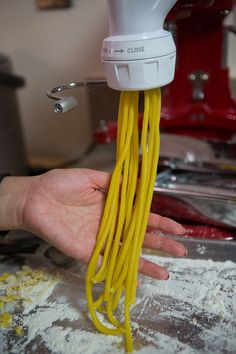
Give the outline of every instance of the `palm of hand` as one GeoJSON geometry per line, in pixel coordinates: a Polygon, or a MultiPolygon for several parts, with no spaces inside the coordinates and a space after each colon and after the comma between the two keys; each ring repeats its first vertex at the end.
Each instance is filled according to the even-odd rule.
{"type": "MultiPolygon", "coordinates": [[[[109,185],[110,175],[107,173],[83,169],[71,169],[69,170],[53,170],[39,177],[29,190],[24,209],[24,228],[34,233],[63,252],[72,257],[80,259],[87,263],[91,256],[94,248],[105,203],[105,194],[99,190],[107,190],[109,185]]],[[[174,241],[150,233],[146,235],[144,243],[145,247],[164,250],[173,255],[180,256],[186,254],[186,249],[180,244],[174,241]]],[[[152,214],[149,219],[149,225],[160,230],[176,234],[183,233],[183,228],[178,224],[168,219],[152,214]]],[[[144,260],[140,260],[140,271],[144,274],[157,278],[165,279],[169,276],[165,269],[144,260]]]]}
{"type": "MultiPolygon", "coordinates": [[[[28,200],[25,206],[24,217],[25,228],[38,235],[65,253],[71,256],[87,262],[93,251],[105,201],[104,194],[99,191],[98,186],[95,181],[99,182],[96,171],[84,170],[67,170],[63,171],[63,177],[60,170],[55,170],[42,175],[32,191],[30,191],[28,200]]],[[[108,178],[104,178],[104,183],[108,184],[108,178]]],[[[106,177],[108,175],[101,173],[106,177]]]]}

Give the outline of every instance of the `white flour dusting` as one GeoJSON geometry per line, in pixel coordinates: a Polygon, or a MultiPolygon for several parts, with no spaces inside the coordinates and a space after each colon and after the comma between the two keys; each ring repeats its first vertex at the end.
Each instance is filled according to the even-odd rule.
{"type": "MultiPolygon", "coordinates": [[[[215,353],[236,354],[236,323],[235,319],[236,307],[236,264],[230,261],[222,263],[202,260],[176,259],[153,256],[145,256],[156,263],[167,266],[171,278],[167,281],[157,281],[141,276],[136,305],[132,308],[131,313],[134,341],[135,353],[144,354],[172,354],[179,353],[184,354],[215,353]]],[[[124,354],[124,343],[122,337],[114,337],[102,335],[95,330],[88,316],[85,296],[84,273],[84,266],[65,272],[64,276],[51,283],[45,289],[45,282],[32,287],[31,294],[24,294],[32,298],[32,303],[25,303],[22,309],[16,313],[14,317],[16,322],[22,325],[27,335],[21,338],[16,338],[11,329],[0,330],[0,353],[22,353],[89,354],[124,354]]]]}

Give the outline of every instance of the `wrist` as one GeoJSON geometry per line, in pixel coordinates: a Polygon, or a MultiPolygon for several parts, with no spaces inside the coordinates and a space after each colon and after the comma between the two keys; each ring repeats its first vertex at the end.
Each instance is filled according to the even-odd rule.
{"type": "Polygon", "coordinates": [[[6,176],[0,184],[0,230],[24,229],[24,208],[30,193],[33,189],[34,184],[38,178],[38,176],[34,177],[16,177],[6,176]]]}

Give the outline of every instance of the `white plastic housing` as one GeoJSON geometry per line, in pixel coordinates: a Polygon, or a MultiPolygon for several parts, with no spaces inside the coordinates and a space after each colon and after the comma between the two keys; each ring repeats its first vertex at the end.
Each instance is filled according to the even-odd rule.
{"type": "Polygon", "coordinates": [[[110,36],[103,41],[102,51],[101,55],[104,68],[104,72],[109,86],[114,89],[119,90],[144,90],[163,86],[169,83],[173,80],[174,76],[176,57],[176,48],[171,34],[163,29],[163,24],[166,16],[177,0],[108,0],[110,33],[110,36]]]}

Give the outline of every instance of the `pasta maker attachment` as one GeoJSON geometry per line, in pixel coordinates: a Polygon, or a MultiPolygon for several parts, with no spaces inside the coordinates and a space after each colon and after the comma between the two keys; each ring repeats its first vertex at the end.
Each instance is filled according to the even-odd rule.
{"type": "MultiPolygon", "coordinates": [[[[168,13],[178,0],[108,0],[110,36],[104,39],[101,54],[105,76],[108,86],[113,89],[130,91],[135,90],[145,90],[164,86],[171,82],[174,78],[176,57],[176,47],[171,33],[163,29],[164,21],[168,13]]],[[[54,112],[59,114],[68,112],[73,109],[77,104],[77,100],[73,97],[64,97],[60,94],[64,91],[89,85],[104,84],[104,81],[98,80],[79,82],[73,82],[61,85],[47,91],[47,96],[57,101],[54,107],[54,112]]]]}
{"type": "Polygon", "coordinates": [[[171,82],[174,77],[176,57],[176,48],[171,33],[163,29],[164,21],[168,13],[175,4],[177,0],[108,0],[110,36],[103,40],[101,55],[106,79],[109,87],[118,90],[145,90],[164,86],[171,82]]]}

